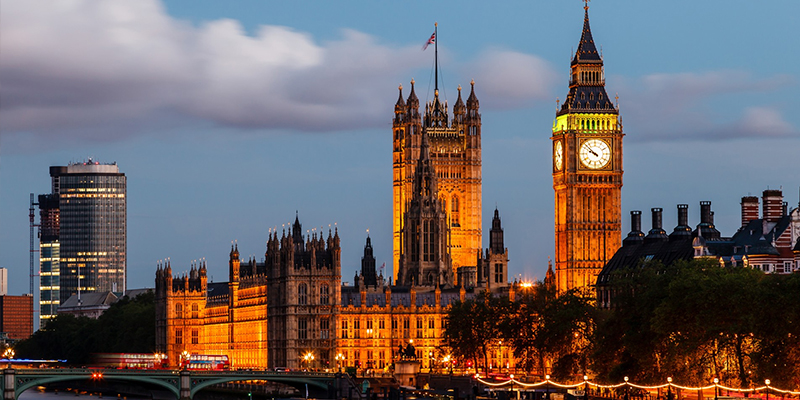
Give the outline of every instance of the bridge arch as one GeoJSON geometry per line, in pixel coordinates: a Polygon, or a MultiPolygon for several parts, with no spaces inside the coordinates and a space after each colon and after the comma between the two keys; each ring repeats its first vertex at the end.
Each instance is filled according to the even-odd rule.
{"type": "Polygon", "coordinates": [[[304,377],[277,375],[272,374],[264,376],[253,375],[251,376],[235,376],[219,377],[203,379],[201,382],[192,382],[191,395],[192,399],[201,390],[215,384],[241,381],[262,380],[281,383],[290,384],[294,383],[305,384],[324,390],[328,390],[328,386],[327,382],[315,379],[307,379],[304,377]]]}
{"type": "MultiPolygon", "coordinates": [[[[43,374],[39,376],[29,376],[31,377],[17,375],[17,384],[15,387],[15,399],[18,399],[21,394],[31,388],[38,386],[59,382],[82,380],[87,380],[91,378],[91,372],[81,373],[57,375],[52,375],[48,376],[43,374]]],[[[179,396],[179,389],[177,377],[171,383],[169,379],[165,380],[154,377],[116,374],[112,375],[105,374],[103,379],[121,381],[127,381],[151,384],[167,390],[174,394],[177,400],[179,396]]]]}

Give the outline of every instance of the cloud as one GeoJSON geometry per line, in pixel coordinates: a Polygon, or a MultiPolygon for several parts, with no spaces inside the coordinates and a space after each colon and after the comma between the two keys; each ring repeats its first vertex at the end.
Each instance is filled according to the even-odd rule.
{"type": "Polygon", "coordinates": [[[800,131],[785,120],[779,105],[753,104],[757,94],[769,93],[795,84],[791,77],[780,75],[764,78],[756,78],[742,71],[713,71],[702,73],[653,74],[636,79],[614,78],[608,86],[625,94],[620,98],[622,116],[626,126],[626,131],[635,132],[629,139],[637,141],[690,140],[720,140],[756,137],[760,138],[798,136],[800,131]],[[737,96],[744,96],[746,106],[741,106],[737,96]],[[736,105],[731,104],[730,98],[737,98],[736,105]]]}
{"type": "Polygon", "coordinates": [[[507,50],[499,50],[495,49],[484,51],[478,56],[473,69],[476,79],[480,83],[481,105],[493,108],[511,108],[530,107],[534,101],[551,100],[554,92],[554,83],[558,82],[557,75],[551,65],[546,61],[536,56],[507,50]]]}
{"type": "Polygon", "coordinates": [[[340,39],[318,44],[309,34],[279,26],[260,26],[252,37],[234,20],[217,20],[195,27],[167,15],[159,1],[113,2],[76,0],[45,7],[22,1],[3,4],[0,67],[3,133],[27,132],[49,134],[72,132],[100,136],[131,134],[158,123],[158,119],[192,119],[228,126],[250,128],[288,128],[302,130],[330,130],[377,125],[389,119],[394,96],[387,93],[399,76],[428,63],[416,45],[403,47],[380,44],[374,37],[345,29],[340,39]]]}
{"type": "MultiPolygon", "coordinates": [[[[392,88],[429,65],[431,54],[420,51],[418,43],[392,46],[361,32],[345,29],[337,39],[318,42],[310,34],[281,26],[261,26],[249,35],[238,21],[223,18],[195,26],[169,16],[160,1],[111,2],[95,0],[75,0],[42,7],[27,1],[4,2],[0,40],[0,67],[3,134],[16,136],[20,144],[30,141],[29,134],[54,138],[79,137],[113,141],[165,127],[215,125],[240,129],[284,129],[298,131],[331,131],[386,126],[395,98],[392,88]]],[[[553,69],[539,57],[506,50],[490,50],[455,69],[468,71],[478,81],[479,97],[486,108],[524,107],[548,94],[553,69]]]]}

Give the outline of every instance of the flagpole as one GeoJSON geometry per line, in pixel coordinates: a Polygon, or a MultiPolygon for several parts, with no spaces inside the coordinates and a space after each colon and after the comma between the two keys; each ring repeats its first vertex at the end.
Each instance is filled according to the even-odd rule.
{"type": "Polygon", "coordinates": [[[438,93],[438,38],[438,22],[435,22],[434,45],[435,43],[435,93],[439,94],[438,93]]]}

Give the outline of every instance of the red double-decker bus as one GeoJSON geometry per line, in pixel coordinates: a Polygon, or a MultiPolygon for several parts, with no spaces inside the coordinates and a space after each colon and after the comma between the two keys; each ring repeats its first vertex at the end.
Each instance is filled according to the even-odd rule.
{"type": "Polygon", "coordinates": [[[182,367],[191,370],[211,370],[215,371],[228,370],[230,369],[230,362],[227,355],[215,355],[191,354],[183,360],[182,367]]]}

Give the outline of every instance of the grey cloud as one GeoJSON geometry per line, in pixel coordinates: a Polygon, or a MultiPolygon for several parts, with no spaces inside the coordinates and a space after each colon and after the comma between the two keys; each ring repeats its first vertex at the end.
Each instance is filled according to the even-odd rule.
{"type": "Polygon", "coordinates": [[[742,71],[712,71],[701,73],[654,74],[635,79],[614,78],[608,86],[622,93],[620,100],[621,113],[631,140],[639,141],[692,140],[724,140],[757,137],[765,138],[799,136],[800,131],[784,118],[778,105],[751,104],[722,114],[714,107],[714,103],[725,100],[723,96],[733,96],[772,92],[795,83],[791,77],[780,75],[764,78],[756,78],[742,71]]]}

